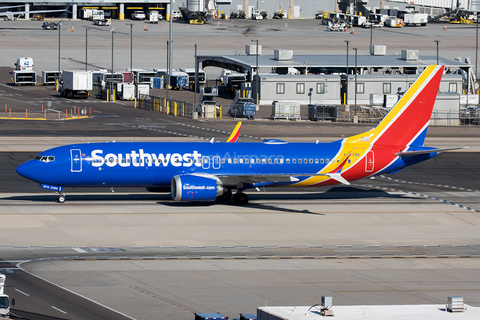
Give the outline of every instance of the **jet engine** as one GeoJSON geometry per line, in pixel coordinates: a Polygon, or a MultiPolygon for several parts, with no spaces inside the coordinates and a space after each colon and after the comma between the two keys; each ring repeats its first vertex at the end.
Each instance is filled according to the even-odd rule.
{"type": "Polygon", "coordinates": [[[177,175],[172,178],[171,187],[171,193],[173,200],[178,201],[212,201],[214,200],[228,190],[222,186],[220,182],[210,177],[191,175],[177,175]]]}

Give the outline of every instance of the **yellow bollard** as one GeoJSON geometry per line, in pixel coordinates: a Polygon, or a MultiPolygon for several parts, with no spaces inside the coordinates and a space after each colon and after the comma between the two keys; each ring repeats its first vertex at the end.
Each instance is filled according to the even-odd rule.
{"type": "Polygon", "coordinates": [[[174,116],[177,116],[177,102],[174,102],[174,116]]]}
{"type": "Polygon", "coordinates": [[[135,96],[134,101],[134,108],[137,108],[137,100],[135,96]]]}
{"type": "Polygon", "coordinates": [[[109,89],[107,89],[107,103],[109,100],[109,89]]]}
{"type": "Polygon", "coordinates": [[[115,102],[115,89],[113,89],[113,99],[112,97],[113,100],[111,101],[115,102]]]}
{"type": "Polygon", "coordinates": [[[182,103],[182,116],[185,117],[185,103],[182,103]]]}
{"type": "Polygon", "coordinates": [[[346,99],[346,93],[344,93],[344,105],[346,105],[347,104],[346,99]]]}
{"type": "Polygon", "coordinates": [[[220,113],[219,118],[222,119],[222,105],[220,105],[220,113]]]}
{"type": "Polygon", "coordinates": [[[166,105],[166,113],[168,116],[169,112],[169,103],[167,100],[166,105]]]}
{"type": "Polygon", "coordinates": [[[259,104],[259,93],[257,93],[257,104],[259,104]]]}

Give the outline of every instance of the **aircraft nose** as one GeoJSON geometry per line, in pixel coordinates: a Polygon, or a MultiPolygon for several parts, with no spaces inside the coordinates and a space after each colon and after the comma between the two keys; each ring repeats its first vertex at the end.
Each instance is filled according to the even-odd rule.
{"type": "Polygon", "coordinates": [[[29,161],[27,162],[26,162],[17,167],[16,172],[20,175],[26,178],[31,179],[32,179],[33,171],[33,166],[31,162],[29,161]]]}

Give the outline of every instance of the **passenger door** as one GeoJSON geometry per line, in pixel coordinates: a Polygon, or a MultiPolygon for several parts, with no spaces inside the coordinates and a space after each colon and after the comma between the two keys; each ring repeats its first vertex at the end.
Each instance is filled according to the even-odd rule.
{"type": "Polygon", "coordinates": [[[71,172],[81,172],[82,170],[82,161],[81,150],[79,149],[71,149],[71,172]]]}

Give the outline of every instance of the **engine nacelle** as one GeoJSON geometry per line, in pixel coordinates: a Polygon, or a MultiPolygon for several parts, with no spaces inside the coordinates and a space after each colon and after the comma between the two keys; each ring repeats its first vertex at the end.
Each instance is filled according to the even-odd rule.
{"type": "Polygon", "coordinates": [[[178,201],[213,201],[219,196],[223,194],[226,189],[217,181],[214,179],[207,177],[191,175],[177,175],[172,178],[171,187],[171,193],[173,200],[178,201]]]}

